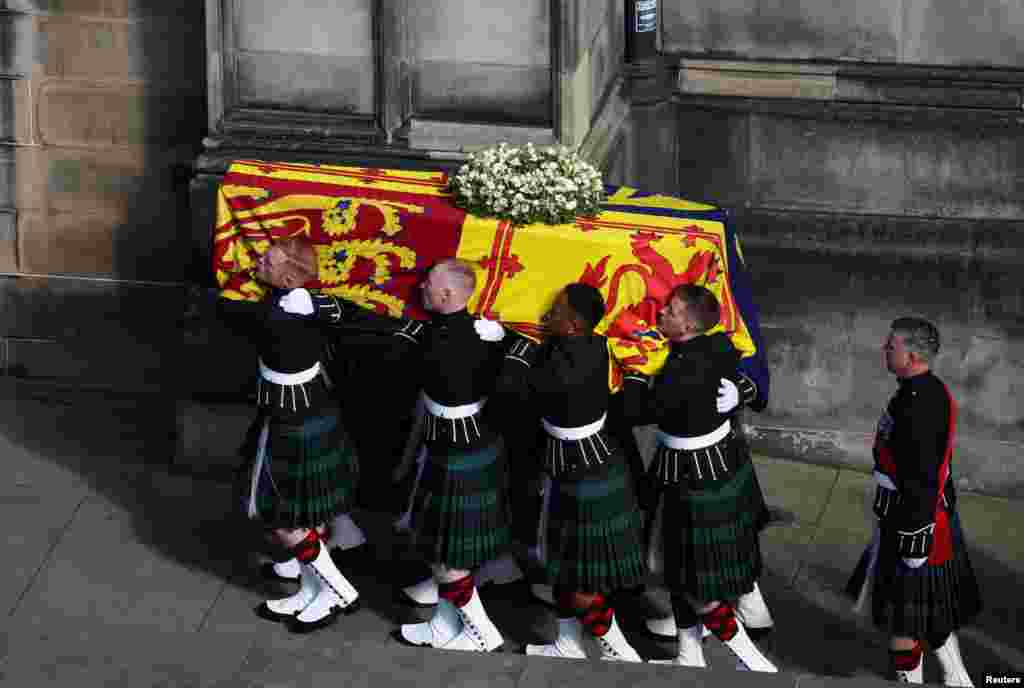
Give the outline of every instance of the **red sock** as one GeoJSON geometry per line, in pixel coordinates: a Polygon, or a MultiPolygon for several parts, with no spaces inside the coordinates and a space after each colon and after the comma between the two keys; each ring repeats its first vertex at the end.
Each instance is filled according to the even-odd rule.
{"type": "Polygon", "coordinates": [[[709,612],[700,615],[703,623],[714,635],[724,642],[732,639],[738,631],[738,625],[733,608],[728,602],[721,602],[717,607],[709,612]]]}
{"type": "Polygon", "coordinates": [[[612,621],[614,613],[613,608],[609,605],[605,596],[601,594],[596,594],[592,605],[582,614],[581,619],[582,624],[589,629],[592,634],[597,637],[603,636],[609,631],[612,621]]]}
{"type": "Polygon", "coordinates": [[[329,541],[332,535],[332,528],[330,523],[321,526],[317,528],[317,531],[321,540],[325,542],[329,541]]]}
{"type": "Polygon", "coordinates": [[[320,554],[320,541],[315,529],[311,529],[303,539],[293,549],[296,558],[303,563],[310,563],[320,554]]]}
{"type": "Polygon", "coordinates": [[[456,608],[460,608],[466,605],[472,597],[474,589],[474,581],[472,575],[468,575],[451,583],[443,583],[439,584],[439,597],[446,599],[453,604],[456,608]]]}
{"type": "Polygon", "coordinates": [[[915,646],[909,650],[894,650],[890,649],[890,655],[892,658],[895,669],[899,671],[912,671],[918,667],[922,656],[922,649],[920,643],[915,643],[915,646]]]}
{"type": "Polygon", "coordinates": [[[565,618],[576,617],[579,611],[575,605],[575,594],[571,589],[567,589],[556,586],[553,591],[558,615],[561,618],[565,618]]]}

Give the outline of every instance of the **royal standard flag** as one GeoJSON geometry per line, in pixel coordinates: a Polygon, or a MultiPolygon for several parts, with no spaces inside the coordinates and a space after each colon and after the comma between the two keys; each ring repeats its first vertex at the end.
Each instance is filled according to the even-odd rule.
{"type": "Polygon", "coordinates": [[[725,211],[713,205],[640,192],[629,187],[607,187],[607,198],[596,218],[578,218],[574,224],[513,226],[505,221],[471,215],[452,206],[446,173],[242,160],[231,165],[219,190],[212,264],[223,298],[261,300],[267,289],[253,278],[256,260],[274,239],[303,235],[313,241],[320,266],[317,288],[393,316],[425,318],[416,287],[429,267],[443,258],[459,257],[477,267],[478,287],[468,307],[473,313],[499,321],[527,336],[538,337],[540,321],[561,288],[571,282],[586,282],[602,290],[608,309],[597,331],[608,335],[610,353],[620,366],[612,366],[611,389],[619,388],[622,367],[655,373],[667,357],[668,343],[656,328],[656,315],[676,285],[688,283],[707,286],[721,305],[721,324],[743,356],[742,369],[758,384],[760,405],[767,401],[768,383],[756,310],[739,243],[725,211]]]}

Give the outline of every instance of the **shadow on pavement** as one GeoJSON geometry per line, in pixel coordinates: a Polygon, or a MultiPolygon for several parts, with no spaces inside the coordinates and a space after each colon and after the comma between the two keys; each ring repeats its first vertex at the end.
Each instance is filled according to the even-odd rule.
{"type": "MultiPolygon", "coordinates": [[[[127,514],[137,538],[163,556],[186,567],[207,572],[258,597],[288,590],[260,579],[254,567],[261,540],[237,510],[231,485],[223,480],[198,479],[169,470],[174,450],[175,400],[161,397],[123,397],[107,393],[73,391],[39,385],[5,384],[7,407],[18,410],[0,417],[0,434],[30,457],[24,460],[48,462],[74,474],[93,492],[127,514]]],[[[850,571],[845,562],[815,561],[802,564],[811,586],[794,586],[776,570],[766,570],[761,587],[776,619],[776,630],[761,642],[785,671],[838,676],[885,676],[887,669],[885,639],[865,622],[855,623],[840,595],[850,571]]],[[[364,604],[390,627],[430,617],[430,609],[417,610],[395,602],[394,588],[408,552],[391,533],[392,513],[404,500],[405,487],[384,482],[380,467],[364,488],[363,501],[375,506],[355,515],[370,537],[371,551],[341,563],[364,596],[364,604]]],[[[1017,574],[1011,567],[976,546],[970,552],[982,588],[985,610],[960,639],[967,665],[978,683],[986,673],[1004,673],[1011,669],[999,644],[1018,654],[1024,652],[1024,598],[1017,593],[1017,574]]],[[[531,599],[526,583],[487,588],[481,593],[513,652],[527,643],[550,642],[555,632],[554,613],[531,599]]],[[[649,600],[625,596],[618,601],[621,624],[643,657],[668,658],[674,653],[674,643],[655,641],[642,634],[643,620],[650,607],[649,600]]],[[[926,667],[926,679],[938,680],[936,661],[932,657],[926,667]]],[[[712,647],[708,652],[716,667],[729,656],[712,647]]],[[[385,464],[380,454],[366,460],[385,464]]],[[[265,622],[252,618],[255,629],[265,622]]],[[[807,548],[801,556],[810,556],[814,548],[807,548]]]]}

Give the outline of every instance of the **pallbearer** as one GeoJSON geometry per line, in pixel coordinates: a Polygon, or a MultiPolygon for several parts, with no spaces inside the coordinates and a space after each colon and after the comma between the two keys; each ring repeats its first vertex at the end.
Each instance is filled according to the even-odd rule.
{"type": "Polygon", "coordinates": [[[301,588],[291,597],[266,601],[257,611],[268,619],[288,622],[295,631],[309,631],[332,622],[340,614],[356,610],[359,594],[337,567],[318,533],[337,517],[347,513],[353,504],[358,476],[358,464],[353,445],[342,427],[337,406],[331,399],[319,369],[323,341],[321,329],[314,320],[308,293],[299,287],[316,278],[316,261],[310,244],[297,240],[280,240],[260,258],[255,277],[272,287],[268,301],[261,303],[219,300],[219,310],[226,320],[256,343],[259,354],[258,417],[253,427],[246,507],[248,515],[262,523],[278,548],[296,559],[301,588]]]}
{"type": "Polygon", "coordinates": [[[558,634],[553,644],[527,647],[527,654],[579,658],[593,654],[609,660],[640,662],[641,658],[624,637],[608,598],[614,592],[637,585],[645,574],[642,547],[642,520],[623,453],[604,427],[609,399],[609,357],[606,338],[592,332],[603,317],[606,307],[599,291],[590,285],[570,284],[558,295],[545,321],[549,335],[540,346],[524,339],[511,346],[499,384],[499,392],[538,411],[547,440],[543,445],[542,463],[551,478],[544,558],[547,577],[554,588],[558,614],[558,634]]]}
{"type": "MultiPolygon", "coordinates": [[[[414,544],[420,557],[431,566],[440,597],[430,622],[402,625],[399,636],[408,643],[447,649],[489,652],[500,648],[504,639],[486,613],[472,575],[472,570],[504,553],[512,542],[507,500],[507,469],[504,443],[485,421],[484,409],[502,360],[504,330],[500,324],[472,316],[466,307],[475,287],[475,274],[471,264],[451,258],[433,266],[422,286],[423,305],[433,315],[428,322],[409,320],[397,321],[391,357],[403,347],[416,358],[425,417],[422,467],[409,519],[414,544]]],[[[368,317],[357,307],[333,296],[314,296],[322,322],[340,324],[354,317],[368,317]]]]}
{"type": "Polygon", "coordinates": [[[653,568],[663,571],[665,583],[671,592],[673,610],[677,622],[678,656],[671,663],[687,666],[706,666],[701,640],[703,625],[725,644],[746,669],[768,672],[778,671],[750,639],[734,610],[735,599],[752,591],[762,568],[759,538],[765,507],[746,443],[715,403],[721,379],[734,376],[740,356],[725,333],[706,334],[720,321],[719,305],[713,294],[702,286],[682,285],[676,288],[660,314],[659,327],[671,342],[671,354],[650,387],[646,375],[626,374],[624,388],[626,413],[635,424],[657,423],[658,448],[647,475],[657,484],[658,494],[649,546],[653,568]]]}

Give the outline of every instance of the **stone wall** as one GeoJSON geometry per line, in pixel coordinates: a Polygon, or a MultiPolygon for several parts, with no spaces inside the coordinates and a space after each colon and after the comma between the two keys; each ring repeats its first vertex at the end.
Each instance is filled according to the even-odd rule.
{"type": "Polygon", "coordinates": [[[772,374],[770,409],[747,418],[757,449],[811,461],[870,467],[870,445],[875,423],[896,384],[883,367],[880,348],[892,318],[912,314],[932,318],[942,331],[943,348],[935,367],[961,405],[958,476],[963,487],[1000,494],[1024,495],[1018,467],[1024,444],[1024,135],[1024,5],[991,1],[972,4],[969,15],[952,3],[857,3],[840,6],[767,2],[663,3],[664,79],[636,80],[629,130],[610,167],[613,180],[718,203],[732,209],[753,274],[772,374]]]}
{"type": "Polygon", "coordinates": [[[806,0],[690,0],[684,2],[662,0],[662,46],[665,53],[692,53],[739,56],[745,59],[772,60],[823,60],[932,65],[985,65],[1024,66],[1024,5],[1013,0],[977,0],[968,4],[949,0],[862,0],[846,3],[822,3],[806,0]]]}
{"type": "MultiPolygon", "coordinates": [[[[467,12],[452,13],[448,3],[391,0],[308,3],[285,17],[271,3],[218,0],[0,0],[0,363],[5,373],[130,389],[171,387],[181,398],[243,388],[247,367],[215,368],[205,353],[231,343],[213,321],[208,268],[214,189],[234,157],[429,167],[453,166],[468,149],[500,140],[563,141],[606,167],[609,181],[719,202],[733,210],[753,272],[775,384],[770,410],[748,419],[760,448],[810,460],[868,465],[870,432],[893,382],[882,370],[878,348],[890,318],[912,312],[935,318],[947,342],[937,366],[964,406],[960,475],[971,488],[1008,494],[1024,493],[1015,468],[1024,440],[1024,290],[1022,286],[1024,6],[985,0],[965,10],[951,2],[848,3],[842,6],[789,0],[661,2],[661,60],[623,70],[623,2],[610,0],[474,4],[467,12]]],[[[208,448],[218,422],[185,443],[225,457],[231,448],[208,448]]]]}
{"type": "Polygon", "coordinates": [[[1,0],[0,5],[0,313],[3,371],[29,377],[68,377],[79,381],[125,388],[162,385],[169,379],[170,348],[179,347],[183,286],[188,255],[187,170],[205,128],[204,39],[202,8],[187,0],[140,3],[132,0],[1,0]]]}

